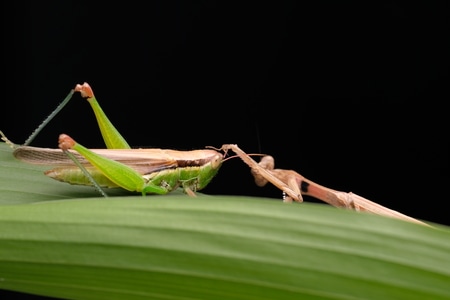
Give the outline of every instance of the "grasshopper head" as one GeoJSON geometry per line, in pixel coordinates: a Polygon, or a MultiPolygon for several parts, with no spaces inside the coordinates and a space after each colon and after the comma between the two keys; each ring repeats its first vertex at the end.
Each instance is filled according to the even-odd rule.
{"type": "Polygon", "coordinates": [[[223,156],[221,153],[217,152],[210,160],[209,162],[202,166],[200,170],[199,169],[197,185],[196,190],[200,190],[207,186],[213,178],[217,173],[221,166],[223,161],[223,156]]]}

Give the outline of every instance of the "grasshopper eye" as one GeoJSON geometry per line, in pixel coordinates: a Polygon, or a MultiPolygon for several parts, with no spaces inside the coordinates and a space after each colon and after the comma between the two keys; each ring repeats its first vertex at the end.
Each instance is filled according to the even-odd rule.
{"type": "Polygon", "coordinates": [[[213,158],[212,157],[210,164],[211,162],[211,167],[214,169],[216,169],[220,167],[221,165],[223,156],[220,154],[215,155],[213,158]]]}

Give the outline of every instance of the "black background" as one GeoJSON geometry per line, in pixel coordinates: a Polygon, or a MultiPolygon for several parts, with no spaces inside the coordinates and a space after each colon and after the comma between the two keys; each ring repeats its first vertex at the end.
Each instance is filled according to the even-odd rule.
{"type": "MultiPolygon", "coordinates": [[[[413,217],[449,225],[449,145],[448,141],[449,57],[448,7],[444,0],[418,4],[394,2],[288,1],[230,3],[222,1],[198,1],[100,2],[96,5],[83,1],[49,1],[4,4],[4,52],[2,116],[0,120],[0,129],[14,142],[21,144],[77,83],[88,82],[107,114],[132,146],[190,150],[230,143],[237,144],[248,153],[262,152],[276,157],[276,167],[295,170],[315,182],[337,190],[350,191],[413,217]]],[[[87,103],[78,94],[34,142],[36,146],[55,147],[58,135],[64,131],[84,145],[93,148],[104,147],[92,113],[87,103]]],[[[254,185],[248,167],[237,159],[226,162],[215,179],[203,192],[210,194],[233,194],[271,197],[279,200],[282,194],[273,187],[258,188],[254,185]]]]}
{"type": "MultiPolygon", "coordinates": [[[[88,82],[111,120],[133,146],[169,148],[184,150],[235,143],[248,152],[262,152],[275,156],[277,167],[295,170],[311,180],[334,189],[353,192],[413,217],[449,225],[449,145],[448,138],[449,60],[448,4],[444,1],[430,1],[418,4],[389,1],[282,1],[229,4],[223,1],[131,1],[123,2],[51,1],[26,3],[15,1],[3,1],[3,96],[0,127],[14,142],[22,143],[77,83],[88,82]]],[[[92,113],[83,99],[77,95],[34,142],[36,146],[55,147],[58,134],[66,132],[88,147],[104,147],[92,113]]],[[[258,188],[253,183],[247,167],[239,159],[227,162],[204,192],[212,194],[235,194],[281,198],[281,193],[273,187],[258,188]]]]}

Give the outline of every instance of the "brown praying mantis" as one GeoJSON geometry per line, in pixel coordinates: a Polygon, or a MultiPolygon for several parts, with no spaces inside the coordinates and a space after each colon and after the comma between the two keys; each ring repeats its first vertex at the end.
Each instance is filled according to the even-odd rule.
{"type": "Polygon", "coordinates": [[[337,207],[363,211],[427,225],[423,222],[387,208],[357,195],[333,190],[317,184],[309,180],[292,170],[274,169],[274,159],[270,156],[263,156],[259,164],[235,144],[225,144],[219,149],[206,149],[186,151],[182,151],[167,149],[132,149],[106,116],[96,99],[88,83],[78,84],[58,107],[38,128],[23,145],[17,145],[8,140],[4,134],[0,131],[3,140],[9,144],[14,150],[13,154],[18,159],[29,163],[56,166],[44,174],[54,179],[72,184],[93,185],[102,195],[106,197],[103,187],[111,188],[118,187],[131,191],[139,192],[143,195],[150,194],[166,194],[180,187],[190,196],[195,196],[195,192],[205,188],[217,173],[225,159],[227,151],[231,150],[249,166],[258,186],[264,186],[268,181],[283,191],[284,202],[303,202],[302,194],[309,195],[337,207]],[[89,149],[79,144],[69,136],[63,133],[59,137],[59,149],[32,147],[28,145],[40,131],[59,111],[70,99],[74,92],[80,92],[82,96],[88,100],[94,112],[107,149],[89,149]]]}
{"type": "Polygon", "coordinates": [[[222,149],[227,150],[231,150],[237,154],[251,169],[251,173],[254,177],[256,185],[261,187],[270,182],[283,192],[283,200],[286,202],[303,202],[302,194],[314,197],[336,207],[371,213],[399,219],[424,225],[429,225],[421,221],[380,205],[353,193],[338,191],[322,186],[306,178],[293,170],[278,169],[274,169],[274,160],[272,156],[264,156],[259,163],[256,162],[236,145],[223,145],[222,149]]]}

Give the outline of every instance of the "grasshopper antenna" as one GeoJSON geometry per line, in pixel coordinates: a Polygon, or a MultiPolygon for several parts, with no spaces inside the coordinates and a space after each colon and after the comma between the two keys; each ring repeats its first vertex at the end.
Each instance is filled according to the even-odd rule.
{"type": "Polygon", "coordinates": [[[55,117],[64,106],[68,103],[75,91],[72,89],[68,95],[66,97],[57,107],[33,132],[23,144],[24,146],[28,146],[35,138],[46,125],[55,117]]]}
{"type": "MultiPolygon", "coordinates": [[[[220,148],[219,148],[212,146],[207,146],[204,148],[211,149],[221,152],[219,151],[224,151],[224,158],[227,154],[228,150],[229,150],[232,148],[227,146],[229,145],[224,145],[220,148]]],[[[235,158],[242,157],[240,156],[236,154],[237,155],[232,155],[227,157],[222,160],[222,163],[228,160],[235,158]]],[[[267,154],[255,153],[250,153],[245,155],[252,156],[258,156],[262,157],[267,156],[267,154]]]]}
{"type": "MultiPolygon", "coordinates": [[[[237,155],[231,155],[233,156],[228,156],[228,157],[222,160],[222,163],[228,160],[235,158],[239,158],[241,156],[237,155]]],[[[262,157],[266,156],[266,154],[256,153],[250,153],[246,155],[251,156],[258,156],[262,157]]]]}

